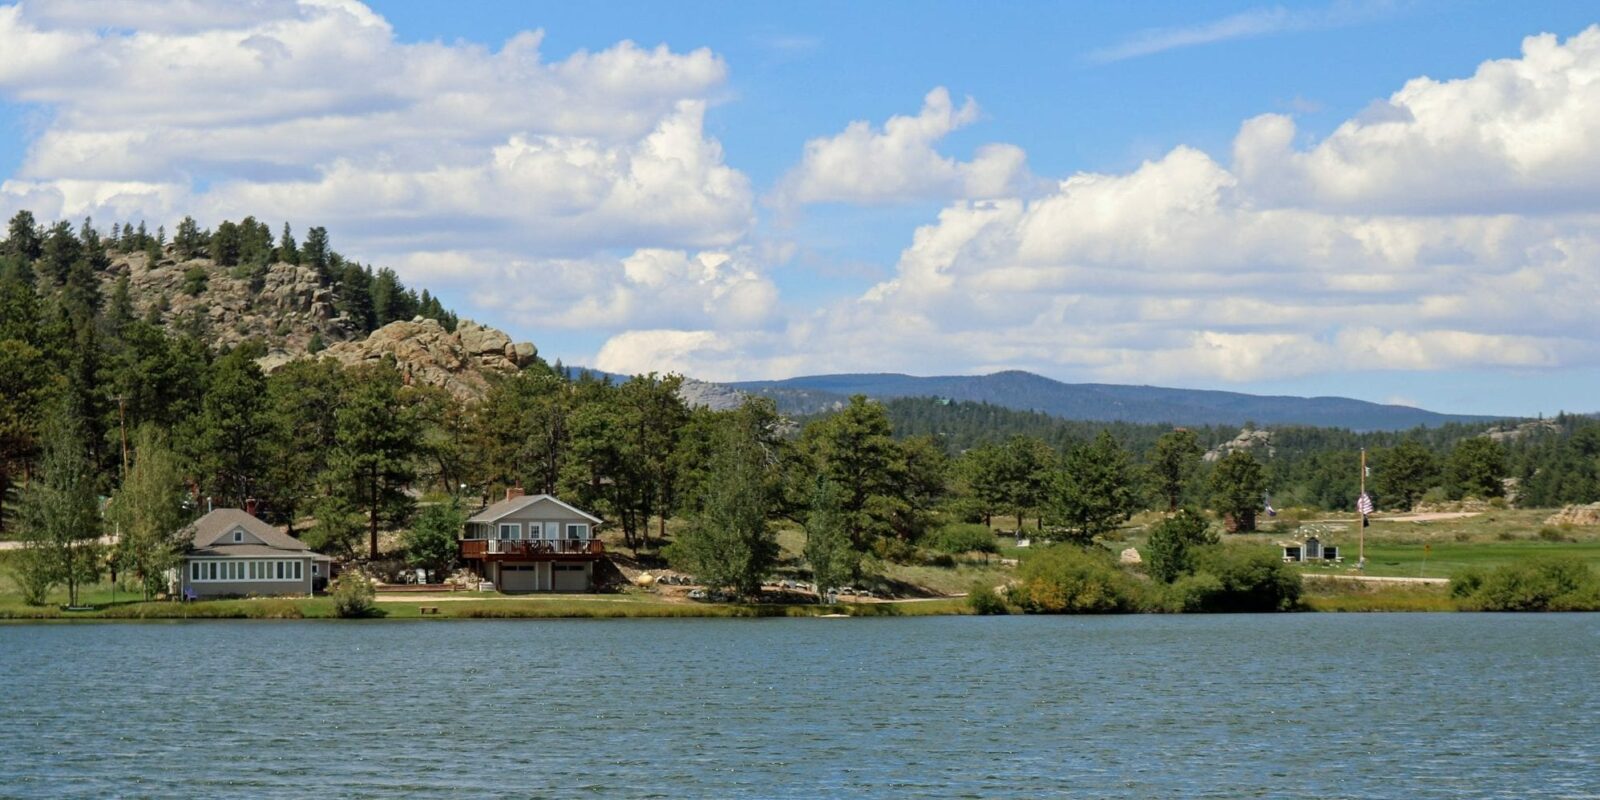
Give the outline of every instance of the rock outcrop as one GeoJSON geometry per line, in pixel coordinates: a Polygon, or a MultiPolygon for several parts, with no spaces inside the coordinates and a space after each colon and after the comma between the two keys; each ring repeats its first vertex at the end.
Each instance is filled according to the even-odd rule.
{"type": "Polygon", "coordinates": [[[1585,505],[1569,505],[1546,519],[1544,525],[1600,525],[1600,503],[1592,503],[1585,505]]]}
{"type": "Polygon", "coordinates": [[[1505,425],[1490,429],[1479,435],[1500,443],[1507,443],[1516,441],[1523,438],[1548,433],[1559,433],[1561,429],[1560,425],[1551,420],[1536,420],[1513,425],[1505,425]]]}
{"type": "Polygon", "coordinates": [[[502,331],[463,320],[452,333],[436,320],[417,317],[409,321],[393,322],[375,331],[364,340],[343,342],[332,346],[319,355],[332,358],[348,366],[379,362],[386,356],[393,356],[399,369],[415,383],[442,387],[461,399],[480,399],[489,386],[486,375],[492,373],[510,374],[534,362],[538,353],[531,343],[513,343],[502,331]]]}
{"type": "Polygon", "coordinates": [[[240,275],[207,259],[180,260],[170,247],[161,257],[152,260],[144,251],[113,255],[112,264],[102,274],[102,294],[109,298],[118,279],[128,277],[130,299],[140,316],[155,315],[167,326],[198,328],[212,346],[231,347],[252,338],[268,343],[269,348],[289,353],[303,352],[315,336],[327,345],[359,337],[360,327],[336,311],[334,291],[321,283],[312,268],[284,263],[273,264],[253,277],[240,275]]]}
{"type": "Polygon", "coordinates": [[[1205,453],[1202,458],[1207,462],[1214,462],[1236,451],[1257,451],[1258,455],[1264,458],[1271,458],[1276,453],[1271,444],[1271,431],[1245,428],[1233,439],[1223,443],[1205,453]]]}

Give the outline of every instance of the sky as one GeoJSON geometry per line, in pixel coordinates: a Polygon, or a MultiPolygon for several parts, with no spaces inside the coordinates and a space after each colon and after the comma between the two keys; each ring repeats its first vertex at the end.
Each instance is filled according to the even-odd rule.
{"type": "Polygon", "coordinates": [[[838,372],[974,374],[1016,367],[1070,382],[1132,383],[1297,395],[1338,395],[1451,412],[1528,415],[1600,410],[1600,134],[1600,12],[1572,2],[1074,3],[397,2],[332,0],[45,2],[0,3],[0,214],[174,225],[187,213],[206,225],[250,215],[297,231],[325,225],[338,251],[435,293],[460,314],[535,343],[544,357],[618,372],[675,371],[712,381],[838,372]]]}

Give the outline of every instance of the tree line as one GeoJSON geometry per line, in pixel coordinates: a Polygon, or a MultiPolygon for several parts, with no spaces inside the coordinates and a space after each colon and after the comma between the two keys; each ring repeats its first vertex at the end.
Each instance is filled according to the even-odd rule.
{"type": "MultiPolygon", "coordinates": [[[[393,363],[346,368],[331,360],[303,359],[264,374],[259,341],[214,350],[200,331],[134,310],[124,281],[103,298],[102,277],[118,247],[166,249],[164,231],[119,225],[104,238],[89,224],[44,229],[19,213],[0,246],[0,532],[33,541],[35,586],[80,586],[109,563],[155,590],[182,546],[173,532],[210,505],[247,507],[327,553],[376,559],[381,532],[404,531],[404,550],[418,567],[448,569],[465,512],[512,486],[554,494],[601,515],[634,550],[653,553],[719,587],[751,593],[778,558],[775,530],[788,525],[805,533],[804,556],[821,588],[849,583],[876,561],[912,561],[928,548],[982,547],[957,526],[979,522],[1087,547],[1141,510],[1209,509],[1247,530],[1270,494],[1281,505],[1353,508],[1361,448],[1368,448],[1374,473],[1370,487],[1384,508],[1404,508],[1427,497],[1496,497],[1515,476],[1525,497],[1542,503],[1595,500],[1600,428],[1592,418],[1561,416],[1552,433],[1502,445],[1469,425],[1382,435],[1298,427],[1275,431],[1272,455],[1241,449],[1211,463],[1201,458],[1206,446],[1231,438],[1231,430],[1061,421],[975,404],[909,399],[878,403],[857,396],[835,413],[791,422],[760,398],[724,412],[688,407],[679,395],[681,376],[648,374],[619,381],[535,360],[518,373],[492,377],[485,397],[467,402],[439,388],[409,384],[393,363]],[[104,532],[121,533],[109,561],[96,545],[104,532]]],[[[254,219],[204,232],[186,218],[170,248],[246,267],[298,258],[347,293],[355,266],[332,253],[320,228],[297,244],[286,227],[274,241],[254,219]]]]}

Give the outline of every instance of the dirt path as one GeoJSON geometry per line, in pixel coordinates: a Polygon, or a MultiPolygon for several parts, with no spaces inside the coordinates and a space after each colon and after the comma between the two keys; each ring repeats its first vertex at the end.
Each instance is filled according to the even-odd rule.
{"type": "Polygon", "coordinates": [[[1406,577],[1376,576],[1342,574],[1302,573],[1302,578],[1306,578],[1322,580],[1362,582],[1367,583],[1397,585],[1445,585],[1449,583],[1448,578],[1406,577]]]}

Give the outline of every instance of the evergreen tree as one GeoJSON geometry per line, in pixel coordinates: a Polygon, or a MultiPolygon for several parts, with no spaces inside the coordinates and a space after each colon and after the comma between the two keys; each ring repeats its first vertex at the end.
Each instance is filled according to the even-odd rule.
{"type": "Polygon", "coordinates": [[[330,254],[332,254],[326,229],[320,226],[310,228],[303,246],[300,252],[301,262],[310,266],[316,271],[321,281],[325,284],[333,282],[334,276],[331,270],[330,254]]]}
{"type": "Polygon", "coordinates": [[[242,508],[263,489],[268,467],[268,447],[272,421],[267,413],[267,385],[250,349],[242,346],[235,348],[215,362],[197,423],[198,430],[193,442],[199,450],[194,456],[203,486],[221,505],[242,508]]]}
{"type": "Polygon", "coordinates": [[[1144,556],[1144,560],[1149,576],[1166,584],[1194,571],[1194,548],[1218,543],[1219,538],[1210,528],[1205,518],[1191,509],[1185,508],[1151,526],[1144,556]]]}
{"type": "Polygon", "coordinates": [[[44,242],[33,214],[26,210],[20,210],[11,219],[8,224],[6,241],[0,248],[0,253],[20,259],[24,265],[28,265],[42,257],[44,242]]]}
{"type": "Polygon", "coordinates": [[[211,257],[219,266],[232,267],[240,263],[243,244],[239,226],[230,221],[225,220],[217,226],[210,238],[209,247],[209,253],[211,257]]]}
{"type": "Polygon", "coordinates": [[[274,371],[266,380],[267,400],[265,411],[269,419],[268,477],[269,512],[272,518],[285,524],[292,533],[304,499],[329,490],[330,459],[338,444],[338,409],[348,390],[346,375],[336,361],[321,359],[291,362],[274,371]]]}
{"type": "Polygon", "coordinates": [[[36,269],[45,280],[45,285],[49,287],[57,287],[65,284],[74,264],[80,260],[83,254],[82,244],[67,221],[60,221],[51,227],[43,243],[41,256],[36,263],[36,269]]]}
{"type": "Polygon", "coordinates": [[[176,229],[173,241],[180,258],[189,259],[204,255],[206,246],[206,236],[201,231],[193,217],[185,216],[176,229]]]}
{"type": "Polygon", "coordinates": [[[1504,496],[1504,481],[1507,473],[1505,448],[1487,437],[1472,437],[1460,441],[1451,452],[1446,465],[1447,487],[1453,500],[1465,497],[1492,498],[1504,496]]]}
{"type": "Polygon", "coordinates": [[[301,256],[295,240],[292,235],[290,226],[288,222],[284,222],[278,244],[277,251],[277,260],[296,265],[300,263],[301,256]]]}
{"type": "Polygon", "coordinates": [[[869,511],[872,498],[885,496],[892,492],[896,482],[895,472],[898,452],[888,417],[881,405],[870,401],[863,395],[851,397],[848,405],[836,414],[813,422],[802,433],[802,446],[814,465],[813,472],[835,483],[842,491],[841,506],[845,514],[847,531],[854,547],[865,547],[867,530],[873,527],[869,511]]]}
{"type": "Polygon", "coordinates": [[[1068,452],[1060,470],[1056,475],[1049,502],[1049,516],[1053,523],[1064,527],[1070,540],[1081,545],[1090,544],[1096,536],[1109,532],[1128,519],[1136,507],[1136,494],[1133,483],[1133,473],[1128,455],[1109,432],[1103,431],[1091,443],[1073,448],[1068,452]]]}
{"type": "Polygon", "coordinates": [[[408,566],[425,570],[431,583],[439,574],[448,572],[455,564],[458,554],[457,536],[464,528],[467,516],[463,511],[457,498],[444,503],[436,503],[423,509],[412,526],[403,533],[402,542],[408,566]]]}
{"type": "Polygon", "coordinates": [[[1266,479],[1261,465],[1248,450],[1235,450],[1219,460],[1212,473],[1211,482],[1213,504],[1217,512],[1232,520],[1237,532],[1249,532],[1254,530],[1256,512],[1261,506],[1266,488],[1266,479]]]}
{"type": "Polygon", "coordinates": [[[1422,444],[1409,439],[1391,448],[1373,452],[1373,489],[1382,504],[1406,510],[1410,510],[1439,479],[1439,467],[1432,454],[1422,444]]]}
{"type": "Polygon", "coordinates": [[[667,552],[673,564],[694,573],[707,587],[729,590],[745,598],[759,595],[763,578],[769,573],[780,551],[767,521],[771,511],[766,476],[770,463],[757,432],[729,425],[718,442],[709,471],[711,475],[700,510],[667,552]]]}
{"type": "Polygon", "coordinates": [[[44,354],[37,348],[22,339],[0,338],[0,531],[6,530],[5,500],[18,477],[26,476],[28,468],[43,443],[47,409],[61,383],[44,354]]]}
{"type": "Polygon", "coordinates": [[[420,447],[419,434],[412,411],[403,400],[401,377],[392,362],[355,368],[347,373],[349,381],[342,404],[336,413],[336,445],[331,462],[336,491],[367,519],[370,558],[378,558],[378,533],[382,526],[397,527],[409,520],[414,504],[405,490],[415,479],[413,461],[420,447]]]}
{"type": "Polygon", "coordinates": [[[1157,441],[1151,459],[1150,470],[1161,494],[1167,501],[1169,511],[1176,511],[1183,499],[1186,485],[1199,465],[1203,451],[1194,432],[1186,429],[1177,429],[1161,436],[1157,441]]]}

